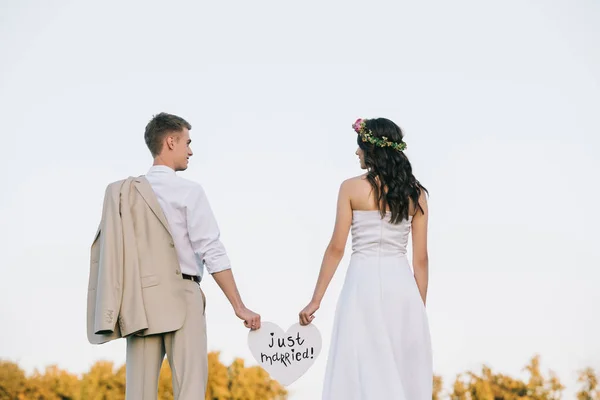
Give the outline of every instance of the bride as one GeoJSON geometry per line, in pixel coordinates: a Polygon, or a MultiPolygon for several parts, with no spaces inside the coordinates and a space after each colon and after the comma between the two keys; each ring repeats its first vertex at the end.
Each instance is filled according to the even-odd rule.
{"type": "Polygon", "coordinates": [[[328,286],[342,258],[350,229],[352,230],[352,254],[344,284],[337,306],[323,389],[322,400],[430,400],[432,396],[432,360],[430,336],[425,306],[428,281],[427,227],[428,211],[426,196],[427,190],[414,178],[411,165],[404,152],[406,148],[401,129],[393,122],[384,118],[363,120],[359,119],[353,124],[358,144],[357,155],[366,174],[345,180],[340,186],[334,232],[325,253],[312,299],[299,315],[300,324],[306,325],[312,322],[328,286]],[[412,271],[407,256],[408,235],[412,233],[412,271]]]}

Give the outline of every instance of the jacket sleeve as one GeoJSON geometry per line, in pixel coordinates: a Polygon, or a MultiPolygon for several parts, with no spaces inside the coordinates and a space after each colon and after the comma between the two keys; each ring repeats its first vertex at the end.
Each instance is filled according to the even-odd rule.
{"type": "Polygon", "coordinates": [[[96,304],[94,330],[96,334],[104,334],[113,332],[117,321],[121,305],[123,288],[123,236],[120,211],[120,190],[122,182],[109,185],[105,193],[101,226],[98,274],[98,282],[96,292],[96,304]]]}

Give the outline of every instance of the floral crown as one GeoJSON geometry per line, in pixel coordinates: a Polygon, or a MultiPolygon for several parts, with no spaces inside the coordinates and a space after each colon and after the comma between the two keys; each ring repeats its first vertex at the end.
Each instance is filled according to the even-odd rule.
{"type": "Polygon", "coordinates": [[[364,119],[359,118],[352,126],[355,131],[360,135],[363,142],[368,142],[379,147],[390,147],[397,151],[401,151],[405,150],[407,146],[405,142],[398,143],[389,141],[387,137],[383,136],[380,138],[374,136],[372,131],[366,128],[366,124],[364,119]]]}

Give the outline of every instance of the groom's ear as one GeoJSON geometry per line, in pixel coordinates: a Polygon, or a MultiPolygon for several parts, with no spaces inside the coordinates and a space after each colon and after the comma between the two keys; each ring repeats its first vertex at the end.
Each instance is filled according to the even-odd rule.
{"type": "Polygon", "coordinates": [[[165,143],[163,144],[164,148],[168,149],[169,150],[174,150],[177,140],[176,136],[170,133],[171,134],[166,135],[165,138],[165,143]]]}

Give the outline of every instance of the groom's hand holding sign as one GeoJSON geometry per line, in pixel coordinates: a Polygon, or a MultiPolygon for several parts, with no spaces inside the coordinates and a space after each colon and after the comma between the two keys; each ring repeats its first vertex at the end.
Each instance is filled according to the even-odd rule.
{"type": "Polygon", "coordinates": [[[248,328],[255,330],[259,329],[261,326],[261,319],[260,315],[250,310],[244,307],[235,311],[236,316],[244,321],[244,325],[248,328]]]}
{"type": "Polygon", "coordinates": [[[245,306],[237,289],[233,275],[230,269],[229,269],[212,274],[213,277],[233,307],[236,316],[244,321],[244,325],[252,330],[258,330],[261,326],[261,319],[260,315],[252,311],[245,306]]]}

